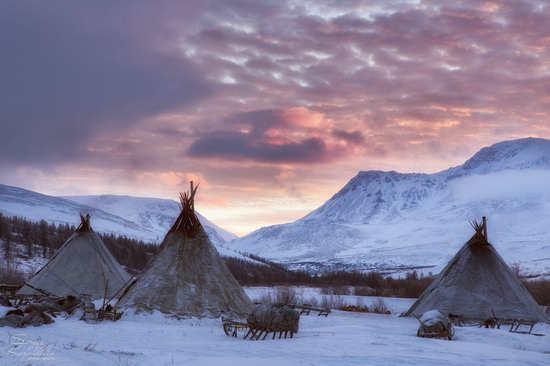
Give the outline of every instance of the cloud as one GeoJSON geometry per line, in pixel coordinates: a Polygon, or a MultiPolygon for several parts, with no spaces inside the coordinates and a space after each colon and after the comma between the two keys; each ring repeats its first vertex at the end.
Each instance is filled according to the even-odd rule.
{"type": "Polygon", "coordinates": [[[249,138],[250,135],[244,133],[220,131],[219,133],[212,133],[199,139],[192,144],[188,151],[189,156],[201,158],[213,158],[233,160],[252,160],[261,162],[278,163],[317,163],[330,160],[332,153],[327,146],[322,140],[315,138],[310,138],[297,142],[291,142],[280,144],[276,144],[263,141],[255,141],[249,138]]]}
{"type": "Polygon", "coordinates": [[[547,188],[550,186],[550,172],[543,170],[532,170],[520,171],[506,170],[488,174],[467,176],[455,179],[450,183],[451,193],[454,198],[467,202],[492,201],[509,200],[515,202],[528,202],[529,198],[543,198],[550,199],[550,193],[547,188]],[[501,183],[506,181],[506,185],[501,183]]]}
{"type": "Polygon", "coordinates": [[[365,142],[365,136],[359,131],[353,131],[349,132],[344,130],[334,129],[332,133],[334,137],[339,138],[345,141],[350,144],[355,145],[363,145],[365,142]]]}
{"type": "Polygon", "coordinates": [[[188,155],[197,158],[214,158],[220,160],[246,160],[270,163],[318,163],[330,161],[341,158],[351,151],[337,142],[342,140],[355,145],[361,144],[362,135],[356,131],[332,130],[332,123],[321,113],[302,107],[296,107],[285,109],[278,109],[260,110],[237,113],[226,118],[224,124],[227,128],[223,130],[210,131],[202,135],[193,142],[187,151],[188,155]]]}
{"type": "Polygon", "coordinates": [[[50,4],[8,1],[0,13],[0,46],[3,51],[0,61],[0,122],[2,129],[0,148],[0,159],[12,162],[30,163],[78,160],[85,154],[85,146],[95,134],[108,132],[113,135],[147,118],[183,107],[208,95],[209,86],[192,65],[181,56],[173,43],[179,34],[167,25],[178,18],[167,10],[180,11],[169,3],[162,10],[142,2],[135,2],[128,8],[119,3],[106,4],[75,1],[54,1],[50,4]]]}

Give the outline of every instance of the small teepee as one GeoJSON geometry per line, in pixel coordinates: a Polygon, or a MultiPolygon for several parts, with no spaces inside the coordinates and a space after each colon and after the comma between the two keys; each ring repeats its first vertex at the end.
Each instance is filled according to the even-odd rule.
{"type": "Polygon", "coordinates": [[[17,293],[23,295],[33,295],[48,294],[59,296],[88,294],[94,298],[113,297],[126,285],[130,278],[128,274],[120,265],[100,238],[90,227],[90,215],[81,216],[81,223],[77,229],[53,256],[17,293]]]}
{"type": "Polygon", "coordinates": [[[181,213],[165,237],[156,256],[150,261],[140,276],[125,290],[116,307],[123,309],[132,308],[137,311],[147,311],[158,310],[164,313],[187,317],[213,317],[226,316],[245,317],[254,305],[228,269],[204,230],[194,211],[194,199],[198,185],[194,189],[192,181],[189,193],[180,194],[181,213]]]}
{"type": "Polygon", "coordinates": [[[461,318],[465,321],[483,321],[496,318],[500,320],[519,320],[529,322],[543,322],[550,323],[549,317],[543,312],[534,299],[490,243],[487,239],[487,226],[485,216],[481,224],[473,222],[475,233],[472,237],[458,252],[433,282],[403,316],[409,316],[413,315],[420,316],[429,310],[436,309],[446,313],[450,316],[455,316],[461,318]]]}

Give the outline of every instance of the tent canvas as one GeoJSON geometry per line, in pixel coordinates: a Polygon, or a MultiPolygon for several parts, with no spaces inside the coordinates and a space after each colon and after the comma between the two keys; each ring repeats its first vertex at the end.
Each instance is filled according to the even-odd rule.
{"type": "Polygon", "coordinates": [[[46,293],[57,296],[89,294],[94,298],[103,298],[106,294],[108,298],[115,296],[127,283],[130,277],[117,261],[98,235],[90,228],[89,215],[81,216],[82,222],[77,229],[53,256],[17,293],[21,295],[38,295],[46,293]]]}
{"type": "Polygon", "coordinates": [[[476,232],[472,237],[458,252],[426,290],[421,295],[403,316],[409,316],[413,315],[420,316],[430,310],[436,309],[444,312],[451,316],[459,317],[467,321],[484,321],[490,319],[515,320],[550,323],[550,319],[541,309],[531,295],[497,252],[493,245],[488,242],[485,217],[482,224],[473,223],[476,232]]]}
{"type": "Polygon", "coordinates": [[[231,273],[205,232],[194,211],[194,198],[196,191],[191,182],[191,191],[181,195],[181,213],[161,244],[159,251],[151,260],[142,273],[127,289],[118,302],[117,307],[123,309],[132,308],[137,311],[149,311],[156,310],[169,314],[186,317],[214,317],[225,316],[244,317],[252,309],[253,304],[231,273]]]}

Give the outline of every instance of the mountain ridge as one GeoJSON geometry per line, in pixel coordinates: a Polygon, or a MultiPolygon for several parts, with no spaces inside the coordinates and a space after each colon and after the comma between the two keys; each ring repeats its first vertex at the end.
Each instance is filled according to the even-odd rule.
{"type": "Polygon", "coordinates": [[[482,149],[461,165],[434,173],[401,173],[393,171],[361,171],[321,206],[295,222],[262,228],[230,243],[234,248],[249,252],[299,268],[307,268],[312,263],[319,263],[328,268],[336,266],[349,266],[360,269],[379,267],[393,268],[430,266],[439,269],[469,237],[470,231],[468,221],[489,215],[490,234],[503,243],[497,246],[510,261],[523,261],[534,271],[550,273],[550,261],[540,258],[550,258],[550,219],[550,193],[545,192],[544,185],[550,186],[550,140],[535,137],[501,142],[482,149]]]}
{"type": "MultiPolygon", "coordinates": [[[[34,221],[45,220],[49,222],[78,225],[79,213],[90,213],[92,217],[92,226],[96,231],[114,234],[148,242],[160,242],[179,214],[178,202],[164,199],[111,195],[62,197],[51,196],[17,187],[0,184],[0,212],[9,216],[20,216],[34,221]],[[146,202],[159,206],[165,206],[163,211],[157,207],[147,210],[146,202]],[[99,203],[100,198],[107,198],[113,200],[112,204],[99,203]]],[[[229,240],[236,238],[236,236],[219,227],[197,213],[201,222],[213,242],[218,245],[224,244],[229,240]]]]}

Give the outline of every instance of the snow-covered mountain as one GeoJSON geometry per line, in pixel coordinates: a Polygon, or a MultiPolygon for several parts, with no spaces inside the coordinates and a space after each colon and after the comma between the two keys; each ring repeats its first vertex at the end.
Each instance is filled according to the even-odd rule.
{"type": "MultiPolygon", "coordinates": [[[[64,223],[79,225],[79,213],[89,213],[92,217],[92,227],[99,232],[112,233],[150,242],[160,242],[175,220],[180,211],[176,201],[153,198],[145,198],[125,196],[79,196],[63,198],[50,196],[19,188],[0,184],[0,212],[9,216],[19,216],[35,221],[44,220],[58,224],[64,223]]],[[[199,218],[212,241],[219,247],[236,236],[220,228],[199,214],[199,218]]]]}
{"type": "Polygon", "coordinates": [[[436,273],[473,233],[468,220],[489,216],[489,238],[508,262],[520,262],[523,267],[533,273],[550,273],[550,140],[527,138],[518,140],[501,142],[481,150],[462,165],[432,174],[404,174],[395,172],[361,171],[345,186],[322,206],[296,222],[263,228],[232,242],[234,248],[302,268],[352,268],[365,269],[428,268],[436,273]]]}
{"type": "MultiPolygon", "coordinates": [[[[179,204],[175,201],[166,199],[111,195],[90,195],[86,196],[68,196],[62,197],[84,205],[93,207],[127,219],[139,225],[142,229],[157,233],[157,241],[161,240],[172,225],[180,212],[179,204]]],[[[237,236],[221,228],[208,220],[197,212],[198,217],[210,238],[215,244],[222,244],[237,238],[237,236]]]]}

